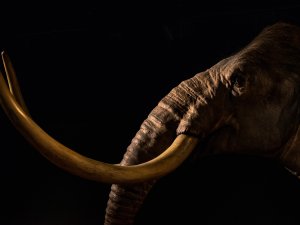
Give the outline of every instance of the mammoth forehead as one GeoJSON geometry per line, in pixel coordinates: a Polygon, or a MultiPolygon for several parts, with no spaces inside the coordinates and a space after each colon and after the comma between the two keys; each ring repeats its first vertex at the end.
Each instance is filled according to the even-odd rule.
{"type": "Polygon", "coordinates": [[[229,80],[233,73],[239,73],[247,77],[252,77],[256,79],[271,80],[275,82],[280,82],[287,79],[296,82],[300,82],[300,51],[296,54],[293,52],[288,52],[291,54],[288,54],[286,49],[281,51],[280,50],[272,52],[255,48],[256,49],[251,49],[247,48],[242,50],[234,55],[223,60],[214,66],[219,69],[214,69],[215,71],[219,71],[226,80],[229,80]]]}
{"type": "Polygon", "coordinates": [[[276,77],[281,76],[285,77],[290,75],[300,74],[300,28],[289,24],[279,23],[266,28],[246,46],[242,49],[218,65],[225,74],[229,75],[236,71],[240,71],[246,73],[258,73],[256,74],[264,73],[271,74],[276,77]]]}
{"type": "Polygon", "coordinates": [[[289,24],[281,23],[276,24],[266,28],[258,35],[243,49],[236,55],[242,60],[250,61],[259,63],[260,62],[268,63],[277,62],[286,62],[288,63],[291,59],[295,58],[299,59],[300,51],[300,28],[289,24]]]}

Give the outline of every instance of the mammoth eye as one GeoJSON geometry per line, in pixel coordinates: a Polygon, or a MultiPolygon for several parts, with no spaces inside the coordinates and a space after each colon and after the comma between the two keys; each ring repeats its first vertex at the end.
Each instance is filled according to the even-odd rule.
{"type": "Polygon", "coordinates": [[[231,85],[234,89],[234,87],[237,88],[241,88],[245,87],[246,81],[245,76],[244,78],[243,74],[240,73],[242,72],[236,72],[234,73],[233,73],[230,79],[231,85]]]}

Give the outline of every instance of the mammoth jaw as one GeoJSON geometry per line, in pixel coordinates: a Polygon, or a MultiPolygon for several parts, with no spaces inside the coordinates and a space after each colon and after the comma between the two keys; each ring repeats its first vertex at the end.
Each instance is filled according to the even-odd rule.
{"type": "Polygon", "coordinates": [[[163,176],[169,173],[178,167],[190,154],[198,143],[198,139],[193,137],[182,134],[176,138],[169,148],[156,158],[141,164],[130,166],[123,166],[115,164],[110,164],[91,159],[79,154],[55,140],[37,125],[30,117],[26,106],[23,100],[12,65],[8,57],[2,52],[2,57],[10,89],[8,87],[0,71],[0,102],[3,109],[13,124],[28,141],[44,156],[55,165],[73,174],[87,179],[105,183],[136,183],[155,179],[163,176]]]}

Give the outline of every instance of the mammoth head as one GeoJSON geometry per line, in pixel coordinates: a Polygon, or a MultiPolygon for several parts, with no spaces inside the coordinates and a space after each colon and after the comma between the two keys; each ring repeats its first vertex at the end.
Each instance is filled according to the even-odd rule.
{"type": "Polygon", "coordinates": [[[0,97],[1,105],[14,125],[34,147],[48,159],[58,166],[81,177],[106,183],[113,183],[106,213],[106,219],[105,224],[131,224],[138,209],[156,179],[173,171],[187,158],[196,146],[200,146],[197,150],[204,154],[231,153],[257,155],[273,158],[279,161],[290,170],[300,173],[300,136],[299,132],[300,114],[300,28],[293,25],[282,23],[278,23],[264,29],[258,36],[243,49],[231,56],[219,62],[210,68],[182,82],[160,101],[144,121],[127,149],[120,164],[108,164],[85,157],[68,148],[51,137],[34,122],[30,116],[22,97],[13,68],[7,56],[2,54],[9,85],[9,89],[3,77],[0,77],[0,97]]]}

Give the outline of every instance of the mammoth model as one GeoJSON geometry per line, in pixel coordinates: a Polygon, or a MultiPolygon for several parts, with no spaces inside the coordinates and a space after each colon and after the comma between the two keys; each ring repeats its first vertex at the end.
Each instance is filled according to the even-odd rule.
{"type": "Polygon", "coordinates": [[[195,148],[203,154],[231,153],[255,155],[272,158],[297,175],[300,171],[300,28],[294,25],[283,23],[277,23],[266,28],[250,43],[244,48],[230,57],[222,60],[210,68],[182,82],[163,98],[144,121],[129,146],[120,164],[108,164],[85,157],[66,147],[51,137],[36,124],[31,118],[22,97],[14,71],[8,57],[3,53],[2,58],[8,83],[0,75],[0,96],[1,106],[14,125],[35,148],[48,159],[58,166],[76,175],[88,179],[112,184],[106,211],[105,225],[133,224],[136,215],[151,188],[159,178],[175,170],[184,160],[188,158],[195,148]]]}

